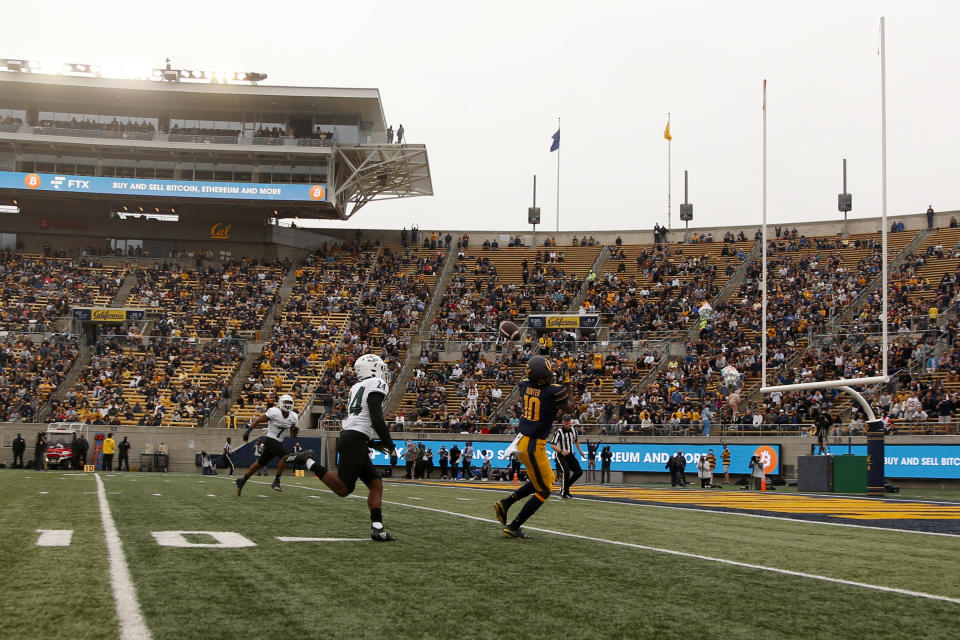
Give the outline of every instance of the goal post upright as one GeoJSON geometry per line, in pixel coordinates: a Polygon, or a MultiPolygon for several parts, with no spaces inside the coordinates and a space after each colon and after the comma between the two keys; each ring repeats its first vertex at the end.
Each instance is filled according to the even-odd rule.
{"type": "Polygon", "coordinates": [[[767,241],[766,126],[766,79],[763,85],[763,139],[762,150],[763,158],[762,181],[762,265],[761,288],[762,293],[761,348],[761,394],[819,389],[836,388],[850,395],[864,412],[867,419],[867,495],[873,497],[883,497],[885,491],[884,454],[884,427],[882,419],[878,419],[869,403],[860,392],[853,388],[876,384],[885,384],[889,382],[888,357],[889,345],[888,316],[888,258],[886,128],[885,36],[885,17],[880,17],[881,101],[881,271],[882,290],[880,320],[882,324],[881,375],[868,377],[839,379],[801,383],[767,386],[767,241]]]}

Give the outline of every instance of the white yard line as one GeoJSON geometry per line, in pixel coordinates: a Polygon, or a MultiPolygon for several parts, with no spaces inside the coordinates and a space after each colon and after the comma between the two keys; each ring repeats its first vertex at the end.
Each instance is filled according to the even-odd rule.
{"type": "MultiPolygon", "coordinates": [[[[960,605],[960,599],[934,594],[847,580],[814,574],[743,562],[681,551],[606,539],[528,526],[524,529],[565,537],[682,557],[803,578],[862,588],[871,590],[952,603],[960,605]]],[[[500,525],[496,520],[440,509],[385,500],[383,504],[388,504],[453,516],[461,518],[500,525]]],[[[288,485],[310,491],[324,491],[326,488],[317,488],[294,484],[288,485]]],[[[810,522],[784,518],[782,519],[793,522],[810,522]]],[[[363,496],[351,495],[350,498],[367,499],[363,496]]]]}
{"type": "MultiPolygon", "coordinates": [[[[729,511],[707,507],[660,504],[630,501],[635,499],[612,497],[608,498],[594,495],[580,495],[574,494],[572,499],[631,507],[664,509],[773,520],[793,523],[855,528],[886,532],[957,538],[960,534],[906,529],[891,527],[887,527],[806,519],[800,514],[796,517],[780,516],[733,511],[729,511]]],[[[470,491],[481,491],[489,493],[496,493],[501,491],[495,486],[488,487],[446,487],[439,485],[421,485],[416,486],[446,489],[452,488],[470,491]]],[[[823,494],[804,494],[836,499],[838,496],[831,496],[823,494]]],[[[952,507],[958,503],[938,503],[932,502],[926,504],[946,504],[952,507]]],[[[741,507],[731,506],[730,509],[746,509],[750,507],[741,507]]],[[[829,514],[818,514],[829,517],[840,518],[829,514]]],[[[467,501],[470,499],[457,497],[457,500],[467,501]]]]}
{"type": "Polygon", "coordinates": [[[100,511],[108,552],[111,585],[114,596],[121,640],[148,640],[152,637],[143,618],[123,551],[121,541],[110,510],[102,480],[95,474],[100,511]]]}
{"type": "Polygon", "coordinates": [[[277,536],[276,539],[282,542],[369,542],[370,538],[362,538],[358,539],[350,538],[313,537],[289,537],[277,536]]]}
{"type": "MultiPolygon", "coordinates": [[[[933,594],[853,581],[755,564],[667,549],[564,532],[528,526],[523,529],[565,537],[647,551],[723,564],[781,574],[885,592],[959,604],[960,598],[954,598],[933,594]]],[[[498,524],[495,520],[439,509],[384,500],[386,504],[433,512],[473,520],[498,524]]]]}

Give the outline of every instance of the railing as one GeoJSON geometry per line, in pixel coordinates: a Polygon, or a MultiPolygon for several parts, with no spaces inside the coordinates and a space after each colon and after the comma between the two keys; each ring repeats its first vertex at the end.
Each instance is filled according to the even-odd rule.
{"type": "Polygon", "coordinates": [[[19,132],[19,131],[23,125],[16,123],[0,123],[0,132],[15,133],[19,132]]]}
{"type": "Polygon", "coordinates": [[[0,322],[0,331],[12,333],[57,333],[56,328],[56,319],[45,323],[37,322],[18,322],[14,321],[8,322],[0,322]]]}
{"type": "Polygon", "coordinates": [[[34,126],[32,130],[34,134],[45,135],[52,135],[78,137],[88,137],[106,139],[143,140],[154,140],[157,134],[154,132],[131,132],[108,130],[90,129],[70,128],[51,126],[34,126]]]}
{"type": "Polygon", "coordinates": [[[335,143],[333,138],[324,139],[312,138],[299,138],[287,136],[277,137],[259,137],[255,136],[249,139],[253,145],[282,146],[298,146],[321,147],[333,147],[335,143]]]}
{"type": "MultiPolygon", "coordinates": [[[[773,424],[749,425],[713,423],[706,434],[701,425],[652,424],[647,426],[631,425],[621,428],[616,424],[580,424],[578,429],[582,435],[601,435],[617,437],[753,437],[802,437],[811,439],[811,444],[817,440],[813,423],[786,424],[782,425],[773,424]]],[[[451,428],[440,422],[407,421],[401,430],[392,420],[387,420],[391,432],[414,433],[478,434],[482,428],[489,429],[489,433],[512,435],[516,434],[516,427],[508,423],[475,424],[471,431],[464,431],[459,424],[451,428]]],[[[960,421],[945,423],[936,422],[893,424],[888,435],[955,435],[960,433],[960,421]]],[[[861,423],[835,424],[827,438],[828,444],[837,445],[841,438],[866,436],[865,426],[861,423]]],[[[333,431],[340,430],[342,420],[321,418],[316,420],[316,428],[333,431]]]]}
{"type": "Polygon", "coordinates": [[[240,144],[240,135],[233,135],[199,134],[171,133],[167,135],[167,141],[172,142],[203,143],[234,144],[240,144]]]}
{"type": "Polygon", "coordinates": [[[189,345],[206,345],[214,342],[226,347],[236,346],[241,353],[246,353],[248,341],[244,338],[234,337],[225,337],[221,339],[209,337],[170,336],[150,335],[146,336],[114,335],[103,335],[98,338],[97,345],[116,344],[123,347],[147,347],[154,344],[179,342],[189,345]]]}

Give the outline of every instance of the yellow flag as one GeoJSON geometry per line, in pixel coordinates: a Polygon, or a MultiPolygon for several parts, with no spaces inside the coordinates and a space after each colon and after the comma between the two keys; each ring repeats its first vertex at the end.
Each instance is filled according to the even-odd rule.
{"type": "Polygon", "coordinates": [[[672,136],[670,130],[670,123],[668,119],[668,122],[664,131],[664,138],[669,141],[673,140],[672,139],[672,136]]]}

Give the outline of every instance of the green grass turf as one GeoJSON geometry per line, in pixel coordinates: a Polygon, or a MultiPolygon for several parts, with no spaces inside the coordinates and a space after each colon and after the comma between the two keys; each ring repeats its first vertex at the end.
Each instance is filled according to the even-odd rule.
{"type": "Polygon", "coordinates": [[[0,567],[4,567],[0,575],[0,638],[117,638],[117,626],[113,596],[110,588],[106,547],[93,477],[50,472],[2,471],[0,475],[0,567]],[[37,547],[38,529],[74,529],[70,547],[37,547]]]}
{"type": "MultiPolygon", "coordinates": [[[[235,638],[256,635],[285,638],[622,638],[670,637],[705,631],[724,638],[868,637],[954,637],[959,605],[531,531],[534,540],[503,540],[497,524],[414,508],[428,507],[492,520],[496,492],[387,483],[385,500],[409,505],[384,504],[385,523],[399,542],[282,543],[275,536],[367,537],[370,523],[364,500],[336,498],[315,479],[285,479],[283,494],[274,494],[266,477],[247,485],[240,499],[226,476],[127,474],[103,478],[146,621],[155,638],[235,638]],[[180,549],[157,546],[150,532],[167,530],[235,531],[258,544],[246,549],[180,549]]],[[[960,598],[960,538],[850,528],[722,514],[578,500],[551,500],[529,521],[530,526],[960,598]]],[[[76,631],[54,634],[69,637],[112,637],[103,628],[115,624],[98,513],[93,478],[50,473],[23,481],[21,472],[0,472],[0,496],[14,507],[23,525],[5,528],[5,559],[27,568],[54,553],[77,555],[82,563],[70,562],[61,581],[39,584],[27,570],[16,575],[11,592],[25,594],[15,606],[5,597],[0,612],[8,622],[18,609],[14,637],[34,637],[35,611],[66,585],[78,585],[76,593],[98,602],[78,608],[76,631]],[[34,548],[37,528],[77,528],[73,545],[66,549],[34,548]]]]}

